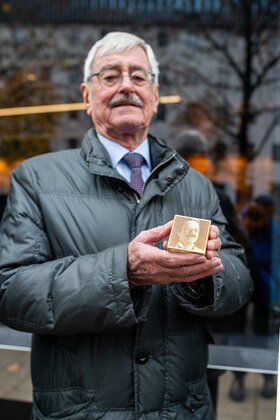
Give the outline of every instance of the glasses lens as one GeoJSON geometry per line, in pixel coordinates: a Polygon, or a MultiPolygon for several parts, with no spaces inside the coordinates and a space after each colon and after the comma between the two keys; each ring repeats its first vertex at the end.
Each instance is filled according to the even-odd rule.
{"type": "MultiPolygon", "coordinates": [[[[105,88],[108,88],[116,86],[121,83],[122,77],[122,73],[117,70],[113,69],[109,69],[103,71],[98,75],[100,84],[105,88]]],[[[128,76],[133,84],[138,87],[147,87],[151,82],[152,84],[153,76],[151,74],[142,70],[137,70],[133,72],[128,76]]]]}
{"type": "Polygon", "coordinates": [[[150,82],[150,75],[144,71],[140,70],[137,70],[130,75],[131,80],[135,86],[144,87],[150,82]]]}
{"type": "Polygon", "coordinates": [[[121,74],[119,71],[115,70],[106,70],[102,72],[101,72],[99,76],[100,83],[105,87],[112,87],[119,83],[121,78],[121,74]]]}

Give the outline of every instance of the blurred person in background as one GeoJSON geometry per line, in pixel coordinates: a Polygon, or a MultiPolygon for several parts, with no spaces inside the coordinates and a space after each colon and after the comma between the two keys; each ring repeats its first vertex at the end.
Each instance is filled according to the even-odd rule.
{"type": "MultiPolygon", "coordinates": [[[[254,291],[252,299],[253,305],[252,328],[254,334],[265,337],[271,334],[271,313],[273,305],[277,303],[278,297],[279,278],[273,278],[272,271],[272,255],[273,235],[280,242],[280,229],[278,224],[273,221],[273,198],[268,194],[264,194],[256,197],[249,202],[240,213],[240,220],[244,225],[247,230],[249,241],[249,245],[246,252],[248,264],[254,283],[254,291]]],[[[242,401],[246,398],[245,379],[245,372],[235,372],[234,377],[229,394],[231,398],[236,401],[242,401]]],[[[263,398],[273,398],[276,394],[276,385],[274,375],[263,374],[263,382],[260,393],[263,398]]]]}
{"type": "MultiPolygon", "coordinates": [[[[208,176],[211,171],[212,164],[210,156],[209,146],[207,141],[199,131],[195,129],[186,129],[179,132],[173,139],[172,144],[176,151],[195,169],[208,176]]],[[[219,198],[220,204],[227,221],[227,230],[235,239],[238,243],[242,244],[247,253],[249,245],[249,238],[244,225],[238,220],[234,205],[230,197],[227,192],[228,186],[220,182],[212,182],[213,185],[219,198]]],[[[231,315],[211,320],[211,326],[214,333],[223,334],[244,334],[247,324],[246,314],[247,312],[247,304],[231,315]]],[[[216,369],[208,369],[207,376],[212,399],[215,409],[217,405],[218,385],[218,378],[225,371],[216,369]]]]}
{"type": "MultiPolygon", "coordinates": [[[[246,252],[248,269],[249,267],[254,283],[254,291],[252,299],[253,305],[252,321],[247,319],[247,305],[243,306],[240,310],[228,316],[213,320],[212,324],[214,332],[229,334],[244,334],[251,329],[257,335],[265,336],[271,334],[270,327],[271,308],[277,301],[279,279],[274,279],[271,272],[272,262],[272,235],[280,239],[280,228],[273,220],[273,201],[271,196],[267,194],[256,197],[237,215],[235,210],[234,205],[227,194],[223,184],[212,182],[219,197],[220,203],[228,222],[228,231],[234,237],[236,241],[242,244],[246,252]]],[[[211,162],[208,143],[199,131],[192,129],[186,129],[177,134],[173,143],[176,150],[196,169],[207,175],[211,166],[211,162]]],[[[245,379],[246,373],[236,371],[229,390],[229,396],[234,401],[242,401],[246,398],[245,379]]],[[[263,398],[273,398],[276,393],[276,387],[273,375],[263,375],[263,384],[260,392],[263,398]]],[[[217,394],[215,379],[223,372],[208,370],[208,378],[213,399],[215,402],[217,394]]]]}
{"type": "MultiPolygon", "coordinates": [[[[208,142],[201,133],[196,129],[192,129],[188,128],[181,131],[175,135],[170,144],[189,164],[193,168],[197,170],[207,177],[208,177],[212,167],[212,161],[210,155],[210,148],[208,142]]],[[[223,212],[227,220],[228,225],[227,228],[230,234],[241,244],[247,246],[247,240],[246,238],[247,234],[242,226],[237,219],[235,208],[229,193],[229,185],[225,183],[211,181],[218,195],[223,212]]]]}

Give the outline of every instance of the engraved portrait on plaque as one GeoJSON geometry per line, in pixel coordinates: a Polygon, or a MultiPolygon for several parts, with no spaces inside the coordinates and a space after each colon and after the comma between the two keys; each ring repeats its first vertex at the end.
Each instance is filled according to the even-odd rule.
{"type": "Polygon", "coordinates": [[[211,221],[206,219],[201,219],[190,217],[175,215],[169,239],[168,241],[167,250],[173,252],[192,252],[202,254],[204,255],[206,252],[206,247],[210,229],[211,221]]]}

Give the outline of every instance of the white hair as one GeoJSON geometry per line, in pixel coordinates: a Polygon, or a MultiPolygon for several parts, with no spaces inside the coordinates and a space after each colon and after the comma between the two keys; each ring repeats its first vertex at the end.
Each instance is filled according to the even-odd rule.
{"type": "Polygon", "coordinates": [[[200,228],[200,222],[199,220],[190,218],[191,219],[189,219],[185,221],[184,222],[182,226],[183,229],[189,226],[190,223],[193,222],[197,223],[200,228]]]}
{"type": "Polygon", "coordinates": [[[159,72],[158,63],[151,47],[144,40],[137,36],[129,33],[123,32],[110,32],[101,39],[94,44],[90,50],[86,58],[84,65],[84,82],[87,82],[92,72],[92,65],[95,57],[98,51],[102,49],[102,56],[108,54],[122,52],[133,48],[139,46],[143,48],[147,56],[152,72],[155,76],[155,82],[158,83],[158,78],[159,72]]]}

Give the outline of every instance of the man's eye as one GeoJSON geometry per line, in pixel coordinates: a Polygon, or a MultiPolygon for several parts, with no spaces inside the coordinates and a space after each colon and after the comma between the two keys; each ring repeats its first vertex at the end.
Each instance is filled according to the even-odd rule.
{"type": "Polygon", "coordinates": [[[131,76],[132,80],[136,82],[137,83],[145,83],[147,80],[145,74],[139,73],[133,73],[131,76]]]}
{"type": "Polygon", "coordinates": [[[118,76],[116,75],[107,75],[103,77],[105,80],[113,80],[118,79],[118,76]]]}
{"type": "Polygon", "coordinates": [[[102,76],[102,80],[103,80],[108,83],[117,81],[119,78],[119,74],[117,73],[104,73],[102,76]]]}

